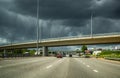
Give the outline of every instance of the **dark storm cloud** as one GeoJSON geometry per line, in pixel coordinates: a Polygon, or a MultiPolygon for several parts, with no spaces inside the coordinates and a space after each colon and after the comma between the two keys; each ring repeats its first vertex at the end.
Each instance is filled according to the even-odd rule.
{"type": "MultiPolygon", "coordinates": [[[[89,12],[90,3],[89,5],[90,1],[91,0],[39,0],[40,2],[40,18],[45,19],[74,19],[85,18],[86,16],[86,19],[89,15],[88,11],[89,13],[90,11],[89,12]]],[[[36,1],[38,0],[15,0],[16,5],[19,12],[26,14],[36,15],[36,9],[37,5],[36,7],[37,2],[36,1]]]]}
{"type": "Polygon", "coordinates": [[[103,18],[96,18],[92,21],[94,21],[93,24],[93,30],[95,34],[100,33],[109,33],[116,32],[120,32],[119,28],[120,30],[120,25],[119,27],[120,23],[120,20],[116,20],[103,18]]]}
{"type": "MultiPolygon", "coordinates": [[[[101,16],[111,18],[120,18],[120,0],[39,0],[40,2],[40,18],[45,19],[80,19],[84,18],[88,19],[90,15],[91,11],[94,11],[96,16],[101,16]],[[101,3],[104,2],[103,4],[101,3]],[[99,6],[100,5],[102,6],[99,6]]],[[[15,0],[15,1],[18,11],[24,14],[36,15],[36,9],[37,5],[36,7],[37,2],[36,1],[38,0],[15,0]]]]}
{"type": "MultiPolygon", "coordinates": [[[[40,19],[51,20],[62,20],[62,25],[71,27],[81,27],[75,30],[75,31],[79,29],[82,29],[86,31],[85,33],[89,33],[90,31],[85,29],[89,29],[91,27],[87,28],[80,28],[82,27],[86,27],[86,25],[88,22],[89,19],[90,21],[91,12],[93,12],[93,18],[97,17],[101,17],[106,18],[106,22],[108,18],[111,19],[119,19],[120,17],[120,0],[39,0],[40,2],[39,11],[39,17],[40,19]]],[[[37,4],[37,0],[14,0],[16,5],[17,10],[14,11],[27,15],[31,15],[36,17],[36,10],[37,4]]],[[[112,22],[110,21],[106,23],[106,25],[104,25],[103,24],[103,22],[98,23],[100,24],[94,24],[97,26],[93,29],[95,29],[95,33],[102,32],[96,29],[100,27],[99,26],[104,26],[104,28],[106,28],[111,25],[107,25],[108,24],[112,22]]],[[[108,32],[110,31],[107,31],[103,30],[103,32],[108,32]]],[[[90,27],[90,22],[89,25],[90,27]]],[[[113,30],[112,28],[111,31],[113,30]]]]}
{"type": "Polygon", "coordinates": [[[100,1],[105,1],[105,3],[104,3],[100,6],[99,7],[95,7],[94,6],[93,11],[95,15],[95,16],[99,16],[109,18],[116,19],[120,19],[120,0],[102,0],[100,1]]]}
{"type": "MultiPolygon", "coordinates": [[[[13,12],[7,11],[9,10],[5,10],[1,8],[0,9],[0,37],[5,38],[9,41],[12,40],[18,41],[24,39],[28,38],[31,39],[34,37],[35,33],[34,27],[33,27],[29,25],[29,27],[27,23],[26,25],[26,22],[29,23],[26,21],[24,21],[24,19],[21,15],[17,14],[16,14],[13,12]],[[27,31],[32,31],[28,33],[27,31]],[[25,37],[26,36],[28,37],[25,37]]],[[[33,19],[32,21],[31,19],[31,25],[34,25],[34,23],[32,23],[33,19]]]]}
{"type": "Polygon", "coordinates": [[[75,26],[80,27],[84,27],[86,25],[87,21],[87,19],[71,19],[67,20],[64,20],[62,23],[62,25],[71,26],[71,27],[75,26]]]}
{"type": "MultiPolygon", "coordinates": [[[[51,38],[69,36],[73,36],[85,34],[89,35],[90,33],[90,22],[91,12],[93,12],[93,33],[103,33],[116,32],[120,32],[120,8],[120,0],[39,0],[40,2],[39,10],[40,26],[42,28],[40,34],[42,31],[42,38],[51,38]],[[107,32],[106,30],[107,28],[107,32]]],[[[9,39],[13,38],[17,41],[22,40],[31,40],[36,39],[36,14],[37,0],[0,0],[0,37],[2,38],[9,39]]]]}

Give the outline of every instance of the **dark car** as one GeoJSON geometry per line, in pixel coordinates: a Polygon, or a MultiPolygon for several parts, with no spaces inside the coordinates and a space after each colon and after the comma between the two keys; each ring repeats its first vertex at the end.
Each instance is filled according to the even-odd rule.
{"type": "Polygon", "coordinates": [[[69,54],[69,57],[72,57],[72,54],[69,54]]]}
{"type": "Polygon", "coordinates": [[[56,57],[58,58],[62,58],[62,54],[57,54],[56,57]]]}

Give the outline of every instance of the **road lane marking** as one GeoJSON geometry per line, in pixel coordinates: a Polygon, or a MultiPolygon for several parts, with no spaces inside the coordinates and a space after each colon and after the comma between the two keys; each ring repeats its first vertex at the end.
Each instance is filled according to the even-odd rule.
{"type": "Polygon", "coordinates": [[[80,60],[76,58],[73,58],[76,60],[84,64],[85,65],[84,61],[80,60]]]}
{"type": "Polygon", "coordinates": [[[63,61],[62,60],[62,59],[58,61],[59,62],[63,61]]]}
{"type": "Polygon", "coordinates": [[[64,59],[60,59],[62,60],[59,60],[51,65],[47,66],[46,68],[48,69],[52,67],[54,67],[52,66],[62,62],[64,59]]]}
{"type": "Polygon", "coordinates": [[[52,67],[52,65],[50,65],[46,67],[48,69],[52,67]]]}
{"type": "Polygon", "coordinates": [[[87,67],[90,67],[88,64],[87,67]]]}
{"type": "Polygon", "coordinates": [[[62,59],[60,60],[59,60],[53,64],[60,63],[61,63],[63,59],[62,59]]]}
{"type": "Polygon", "coordinates": [[[93,70],[95,72],[99,72],[97,70],[93,70]]]}

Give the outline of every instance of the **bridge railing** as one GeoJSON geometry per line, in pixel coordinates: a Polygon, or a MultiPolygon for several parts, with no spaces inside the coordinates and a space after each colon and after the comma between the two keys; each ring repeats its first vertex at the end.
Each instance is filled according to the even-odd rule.
{"type": "Polygon", "coordinates": [[[97,34],[93,34],[93,37],[100,36],[107,36],[116,35],[120,35],[120,32],[116,32],[112,33],[107,33],[97,34]]]}
{"type": "Polygon", "coordinates": [[[94,37],[105,36],[118,35],[120,35],[120,32],[115,32],[117,33],[108,33],[96,34],[91,35],[93,36],[89,35],[82,35],[74,36],[62,37],[53,38],[43,39],[40,41],[46,41],[59,40],[67,39],[78,38],[90,37],[94,37]]]}
{"type": "Polygon", "coordinates": [[[85,36],[81,35],[77,35],[79,36],[74,36],[62,37],[53,38],[43,39],[40,41],[44,41],[55,40],[61,40],[66,39],[77,38],[90,37],[90,35],[83,35],[85,36]]]}

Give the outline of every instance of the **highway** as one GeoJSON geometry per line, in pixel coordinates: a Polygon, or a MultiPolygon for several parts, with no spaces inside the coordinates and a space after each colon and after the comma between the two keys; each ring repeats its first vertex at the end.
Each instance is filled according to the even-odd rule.
{"type": "Polygon", "coordinates": [[[95,59],[96,58],[72,58],[66,57],[62,58],[50,57],[30,57],[32,58],[27,58],[11,59],[1,60],[0,63],[0,78],[120,78],[120,63],[112,63],[107,61],[95,59]]]}

